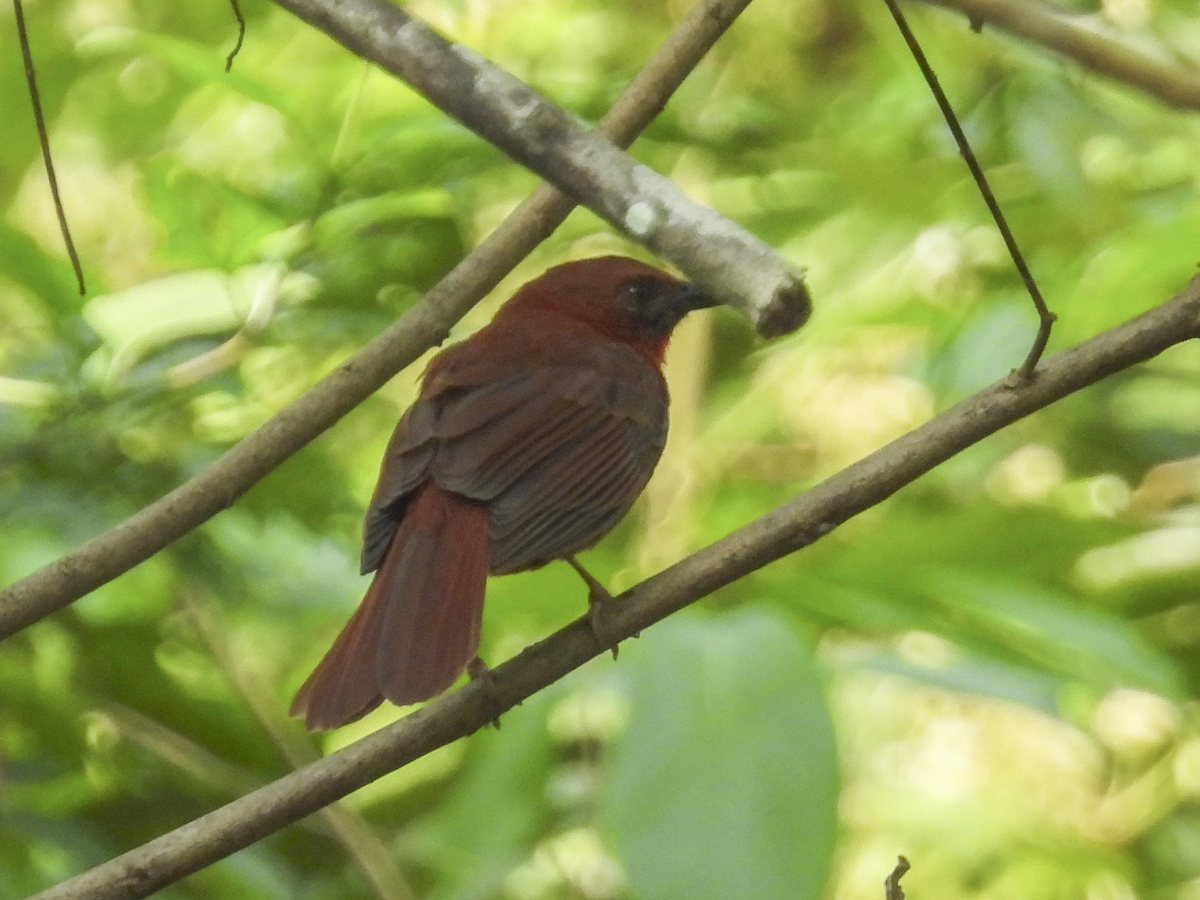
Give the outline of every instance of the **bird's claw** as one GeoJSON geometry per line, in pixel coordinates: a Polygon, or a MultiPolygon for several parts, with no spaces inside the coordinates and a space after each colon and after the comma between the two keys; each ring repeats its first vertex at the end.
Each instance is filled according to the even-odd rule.
{"type": "Polygon", "coordinates": [[[588,610],[587,619],[590,631],[601,647],[610,648],[613,658],[617,660],[619,648],[619,638],[612,636],[609,629],[603,620],[607,609],[616,601],[612,594],[571,555],[565,559],[577,572],[588,586],[588,610]]]}
{"type": "Polygon", "coordinates": [[[609,637],[603,618],[608,605],[616,600],[607,591],[601,596],[589,590],[587,619],[590,630],[600,646],[610,648],[613,659],[617,659],[619,651],[619,640],[609,637]]]}
{"type": "Polygon", "coordinates": [[[494,713],[490,721],[491,726],[499,731],[500,725],[500,715],[502,711],[502,704],[491,669],[487,665],[480,657],[476,657],[468,663],[466,669],[467,675],[472,682],[479,681],[486,696],[486,702],[494,713]]]}

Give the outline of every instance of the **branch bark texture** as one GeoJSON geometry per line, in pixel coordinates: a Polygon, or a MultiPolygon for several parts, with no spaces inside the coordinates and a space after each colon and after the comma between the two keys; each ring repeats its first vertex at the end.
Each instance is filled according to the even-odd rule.
{"type": "Polygon", "coordinates": [[[1200,110],[1200,70],[1171,59],[1122,38],[1111,30],[1099,28],[1095,17],[1071,14],[1047,3],[1025,0],[926,0],[926,2],[962,12],[976,25],[992,25],[1071,58],[1097,73],[1140,89],[1168,104],[1181,109],[1200,110]]]}
{"type": "MultiPolygon", "coordinates": [[[[549,185],[542,185],[506,220],[406,314],[353,357],[183,485],[57,561],[0,591],[0,640],[61,609],[152,556],[228,506],[281,463],[327,429],[426,350],[444,340],[453,325],[562,222],[575,203],[549,185]]],[[[750,0],[700,0],[637,76],[598,127],[616,142],[626,146],[652,121],[682,81],[740,13],[750,0]]]]}
{"type": "Polygon", "coordinates": [[[761,335],[771,338],[797,329],[807,318],[812,307],[800,273],[785,263],[773,248],[727,218],[687,197],[670,179],[633,160],[623,150],[501,68],[466,47],[451,42],[387,0],[275,0],[279,4],[355,52],[405,81],[438,107],[589,208],[634,241],[670,261],[714,299],[744,311],[761,335]]]}
{"type": "MultiPolygon", "coordinates": [[[[961,450],[1034,411],[1121,370],[1155,356],[1172,345],[1200,335],[1200,277],[1177,296],[1156,309],[1044,361],[1032,379],[1013,387],[1007,379],[948,409],[929,422],[856,463],[802,495],[628,591],[606,614],[605,631],[618,639],[627,639],[699,598],[775,560],[815,542],[847,519],[883,500],[961,450]]],[[[153,841],[36,896],[33,900],[132,900],[143,897],[272,833],[432,750],[484,727],[497,716],[602,652],[585,616],[492,671],[490,683],[474,682],[346,748],[243,797],[153,841]]]]}

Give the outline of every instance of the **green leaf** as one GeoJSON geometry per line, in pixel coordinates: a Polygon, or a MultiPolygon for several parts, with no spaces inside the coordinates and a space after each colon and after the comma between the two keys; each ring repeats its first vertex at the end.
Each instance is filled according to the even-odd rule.
{"type": "Polygon", "coordinates": [[[223,58],[210,48],[195,41],[182,39],[165,34],[113,27],[93,30],[79,45],[79,52],[85,57],[122,56],[148,52],[168,65],[177,76],[194,88],[217,83],[225,89],[235,89],[245,96],[285,113],[296,110],[303,105],[294,96],[273,89],[261,80],[247,76],[244,65],[226,72],[223,58]]]}
{"type": "Polygon", "coordinates": [[[273,263],[244,267],[231,275],[215,270],[195,270],[164,277],[115,293],[94,298],[84,306],[83,317],[109,348],[111,356],[106,366],[101,359],[106,383],[118,382],[143,358],[158,349],[189,337],[231,333],[243,325],[257,300],[274,293],[282,273],[281,268],[273,263]]]}
{"type": "Polygon", "coordinates": [[[34,240],[0,221],[0,258],[5,261],[4,276],[23,286],[57,313],[68,315],[77,311],[82,301],[68,262],[56,260],[44,253],[34,240]]]}
{"type": "Polygon", "coordinates": [[[752,897],[756,900],[813,900],[823,892],[834,842],[839,781],[835,743],[820,673],[809,649],[780,615],[752,608],[714,618],[685,614],[662,623],[623,650],[619,669],[630,685],[631,714],[628,731],[617,745],[601,806],[601,818],[627,872],[633,896],[661,900],[752,897]]]}
{"type": "Polygon", "coordinates": [[[550,816],[545,786],[554,762],[554,748],[546,724],[549,708],[562,692],[555,688],[542,692],[504,715],[500,729],[487,728],[471,737],[469,754],[463,775],[433,813],[416,828],[416,841],[432,849],[433,864],[440,870],[439,889],[428,896],[442,898],[497,896],[505,874],[521,861],[550,816]]]}
{"type": "Polygon", "coordinates": [[[991,647],[997,656],[1013,652],[1047,671],[1093,683],[1104,689],[1116,686],[1136,687],[1177,698],[1183,696],[1183,687],[1177,668],[1166,654],[1148,644],[1130,623],[1099,607],[1082,603],[1042,586],[967,573],[941,570],[925,572],[925,580],[939,603],[959,625],[959,633],[971,636],[976,647],[991,647]]]}

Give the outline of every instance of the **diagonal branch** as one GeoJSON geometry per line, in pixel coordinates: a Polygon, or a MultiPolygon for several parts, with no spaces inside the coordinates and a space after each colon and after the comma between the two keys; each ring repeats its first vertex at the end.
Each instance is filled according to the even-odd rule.
{"type": "Polygon", "coordinates": [[[439,108],[536,173],[547,179],[634,241],[675,264],[714,299],[744,311],[761,335],[771,337],[794,331],[807,319],[811,305],[801,275],[782,260],[772,247],[727,218],[687,197],[670,179],[633,160],[617,146],[501,68],[466,47],[452,43],[388,0],[275,0],[279,4],[356,53],[404,80],[439,108]]]}
{"type": "MultiPolygon", "coordinates": [[[[606,634],[625,640],[699,598],[819,539],[844,521],[883,500],[960,451],[1034,411],[1200,333],[1200,280],[1198,276],[1177,296],[1149,312],[1043,361],[1037,379],[1014,386],[1004,380],[964,401],[761,518],[631,589],[606,614],[606,634]]],[[[169,833],[36,896],[33,900],[132,900],[143,897],[286,826],[432,750],[484,727],[494,718],[602,652],[585,616],[493,670],[487,682],[475,681],[338,752],[294,772],[169,833]]]]}
{"type": "MultiPolygon", "coordinates": [[[[443,341],[454,324],[559,225],[574,205],[570,199],[544,184],[399,321],[193,478],[102,535],[0,591],[0,640],[59,610],[153,555],[224,509],[294,453],[321,434],[431,346],[443,341]]],[[[655,117],[682,81],[746,6],[750,0],[701,0],[634,79],[599,127],[617,143],[627,145],[655,117]]]]}
{"type": "Polygon", "coordinates": [[[973,26],[992,25],[1071,58],[1097,73],[1137,88],[1172,106],[1183,109],[1200,110],[1200,69],[1164,57],[1096,26],[1095,17],[1069,13],[1051,4],[1032,0],[924,0],[966,14],[973,26]]]}

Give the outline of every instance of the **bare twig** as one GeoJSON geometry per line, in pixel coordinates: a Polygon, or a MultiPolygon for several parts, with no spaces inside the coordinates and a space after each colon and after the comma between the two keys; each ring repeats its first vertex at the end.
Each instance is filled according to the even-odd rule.
{"type": "MultiPolygon", "coordinates": [[[[542,186],[400,320],[314,387],[254,431],[199,474],[117,526],[51,564],[0,591],[0,640],[60,609],[141,562],[225,508],[286,459],[323,432],[424,351],[445,338],[453,324],[559,225],[573,206],[572,202],[552,187],[542,186]]],[[[750,0],[701,0],[636,77],[599,126],[618,143],[628,144],[653,118],[682,81],[750,0]]]]}
{"type": "Polygon", "coordinates": [[[234,15],[238,25],[238,36],[234,47],[228,55],[226,60],[225,71],[230,72],[234,60],[240,51],[244,41],[246,30],[246,24],[244,16],[241,9],[239,0],[229,0],[234,15]]]}
{"type": "Polygon", "coordinates": [[[992,25],[1069,57],[1101,75],[1138,88],[1168,104],[1183,109],[1200,110],[1200,70],[1137,46],[1099,27],[1096,17],[1068,13],[1048,3],[1025,0],[924,0],[928,2],[964,13],[973,26],[992,25]]]}
{"type": "Polygon", "coordinates": [[[1021,366],[1014,373],[1018,382],[1029,380],[1046,347],[1055,316],[1048,308],[994,194],[945,93],[937,77],[898,5],[897,0],[885,0],[898,28],[932,92],[962,156],[994,220],[1039,317],[1039,326],[1034,341],[1021,366]]]}
{"type": "Polygon", "coordinates": [[[905,894],[900,884],[901,878],[912,868],[906,857],[899,856],[895,868],[885,880],[885,900],[905,900],[905,894]]]}
{"type": "MultiPolygon", "coordinates": [[[[606,611],[606,636],[625,640],[701,597],[819,539],[856,514],[880,502],[958,452],[1028,414],[1180,342],[1200,335],[1200,276],[1179,295],[1155,309],[1042,362],[1038,378],[1015,390],[1000,381],[759,519],[629,590],[606,611]]],[[[603,652],[585,616],[491,671],[489,679],[477,680],[353,744],[117,858],[39,894],[34,900],[131,900],[145,896],[284,827],[413,760],[488,724],[493,718],[603,652]]]]}
{"type": "Polygon", "coordinates": [[[279,4],[366,59],[404,80],[438,107],[582,203],[626,236],[673,263],[714,299],[744,311],[762,336],[776,336],[797,329],[808,317],[811,304],[800,273],[782,260],[773,248],[732,221],[685,196],[671,180],[632,159],[615,144],[502,69],[467,48],[449,41],[389,0],[275,0],[279,4]]]}
{"type": "Polygon", "coordinates": [[[26,77],[49,186],[64,242],[76,276],[81,296],[87,293],[79,257],[73,241],[60,195],[39,93],[32,55],[25,22],[22,0],[13,0],[16,25],[23,58],[26,77]]]}

